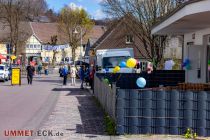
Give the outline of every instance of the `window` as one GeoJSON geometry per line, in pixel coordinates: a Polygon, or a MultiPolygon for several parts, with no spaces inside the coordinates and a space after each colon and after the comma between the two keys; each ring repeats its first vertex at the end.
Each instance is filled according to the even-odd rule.
{"type": "Polygon", "coordinates": [[[38,48],[37,47],[37,45],[34,45],[34,49],[38,48]]]}
{"type": "Polygon", "coordinates": [[[103,63],[102,61],[103,65],[103,68],[113,68],[118,65],[120,65],[118,64],[122,61],[125,61],[130,57],[126,56],[116,56],[114,57],[104,57],[103,59],[103,63]]]}
{"type": "Polygon", "coordinates": [[[41,45],[37,45],[37,48],[40,49],[41,49],[41,45]]]}
{"type": "Polygon", "coordinates": [[[142,61],[141,63],[140,61],[140,68],[142,71],[146,71],[147,69],[148,62],[146,62],[142,61]]]}
{"type": "Polygon", "coordinates": [[[30,46],[27,44],[26,47],[27,48],[29,49],[30,46]]]}
{"type": "Polygon", "coordinates": [[[4,70],[4,66],[0,66],[0,70],[4,70]]]}
{"type": "Polygon", "coordinates": [[[33,47],[33,45],[30,45],[31,50],[33,47]]]}
{"type": "Polygon", "coordinates": [[[126,44],[130,44],[134,42],[134,38],[133,35],[126,35],[126,44]]]}

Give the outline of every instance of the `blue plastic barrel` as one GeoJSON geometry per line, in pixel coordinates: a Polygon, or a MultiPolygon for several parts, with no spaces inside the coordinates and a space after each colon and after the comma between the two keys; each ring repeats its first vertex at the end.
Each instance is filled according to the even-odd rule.
{"type": "Polygon", "coordinates": [[[166,110],[164,109],[158,109],[158,108],[154,111],[156,112],[155,115],[156,113],[155,117],[166,117],[166,110]]]}
{"type": "Polygon", "coordinates": [[[178,119],[179,115],[179,110],[177,109],[173,109],[171,108],[169,112],[169,117],[177,117],[178,119]]]}
{"type": "Polygon", "coordinates": [[[117,98],[116,103],[116,108],[125,108],[125,107],[129,105],[127,104],[125,99],[123,98],[117,98]]]}
{"type": "Polygon", "coordinates": [[[152,122],[151,118],[141,118],[140,125],[140,126],[144,126],[151,127],[151,122],[152,122]]]}
{"type": "Polygon", "coordinates": [[[157,99],[156,102],[156,108],[159,109],[165,109],[166,107],[166,100],[162,99],[164,100],[157,99]]]}
{"type": "Polygon", "coordinates": [[[169,128],[169,134],[174,135],[178,135],[179,134],[179,130],[178,127],[173,127],[169,128]]]}
{"type": "Polygon", "coordinates": [[[117,133],[117,134],[121,135],[125,134],[125,127],[122,125],[117,125],[116,129],[117,133]]]}
{"type": "Polygon", "coordinates": [[[197,128],[197,134],[200,136],[206,136],[207,134],[206,133],[206,129],[204,128],[197,128]]]}
{"type": "Polygon", "coordinates": [[[130,99],[134,99],[138,100],[138,94],[139,96],[138,90],[134,89],[136,90],[131,89],[130,92],[130,99]]]}
{"type": "Polygon", "coordinates": [[[142,116],[147,117],[152,117],[152,112],[151,108],[145,108],[144,110],[143,108],[142,115],[142,116]]]}
{"type": "Polygon", "coordinates": [[[178,127],[179,125],[179,121],[178,117],[176,118],[170,118],[169,122],[170,121],[169,123],[169,127],[178,127]]]}
{"type": "Polygon", "coordinates": [[[151,134],[152,130],[151,132],[151,126],[145,127],[147,126],[145,126],[141,127],[141,131],[140,129],[141,134],[151,134]]]}
{"type": "Polygon", "coordinates": [[[125,109],[117,109],[116,112],[116,117],[117,125],[125,125],[125,109]]]}
{"type": "Polygon", "coordinates": [[[155,127],[162,127],[166,125],[166,119],[164,118],[158,118],[156,119],[155,120],[155,127]]]}
{"type": "Polygon", "coordinates": [[[143,95],[141,96],[143,100],[144,100],[152,99],[152,91],[150,90],[145,90],[141,92],[142,93],[139,93],[143,95]]]}
{"type": "Polygon", "coordinates": [[[124,89],[118,89],[118,92],[117,97],[120,98],[124,98],[122,99],[126,98],[126,93],[124,89]]]}
{"type": "Polygon", "coordinates": [[[152,100],[149,99],[145,100],[147,99],[143,100],[142,101],[142,108],[148,109],[152,108],[152,100]]]}
{"type": "Polygon", "coordinates": [[[165,134],[165,127],[156,127],[155,130],[155,134],[165,134]]]}

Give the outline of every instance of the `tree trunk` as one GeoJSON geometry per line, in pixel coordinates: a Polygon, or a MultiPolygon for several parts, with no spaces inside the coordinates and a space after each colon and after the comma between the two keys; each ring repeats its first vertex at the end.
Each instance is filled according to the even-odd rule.
{"type": "Polygon", "coordinates": [[[75,56],[76,58],[75,48],[72,48],[72,60],[74,64],[75,62],[75,56]]]}
{"type": "Polygon", "coordinates": [[[55,58],[56,52],[57,51],[53,50],[53,57],[52,62],[53,68],[55,65],[55,58]]]}

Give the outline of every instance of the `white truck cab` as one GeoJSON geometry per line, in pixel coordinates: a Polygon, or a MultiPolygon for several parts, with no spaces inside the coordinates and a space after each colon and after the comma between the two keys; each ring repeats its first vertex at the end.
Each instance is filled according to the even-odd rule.
{"type": "MultiPolygon", "coordinates": [[[[111,49],[97,50],[96,53],[97,65],[99,68],[100,69],[99,72],[104,72],[102,73],[109,72],[113,72],[114,67],[119,65],[120,63],[120,62],[124,61],[126,62],[129,58],[134,57],[133,48],[124,48],[122,49],[111,49]]],[[[119,73],[132,73],[134,70],[131,68],[121,68],[119,73]]]]}

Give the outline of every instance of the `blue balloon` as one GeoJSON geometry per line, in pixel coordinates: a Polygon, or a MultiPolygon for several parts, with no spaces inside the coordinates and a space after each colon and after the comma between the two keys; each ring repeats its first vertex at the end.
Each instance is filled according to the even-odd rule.
{"type": "Polygon", "coordinates": [[[141,77],[137,79],[136,83],[138,87],[143,88],[146,86],[146,80],[142,77],[141,77]]]}
{"type": "Polygon", "coordinates": [[[105,68],[105,71],[108,72],[109,72],[109,68],[105,68]]]}
{"type": "Polygon", "coordinates": [[[126,67],[126,63],[127,62],[123,61],[121,62],[120,62],[119,66],[122,68],[126,67]]]}
{"type": "Polygon", "coordinates": [[[190,63],[190,61],[187,57],[184,61],[185,66],[189,65],[190,63]]]}

